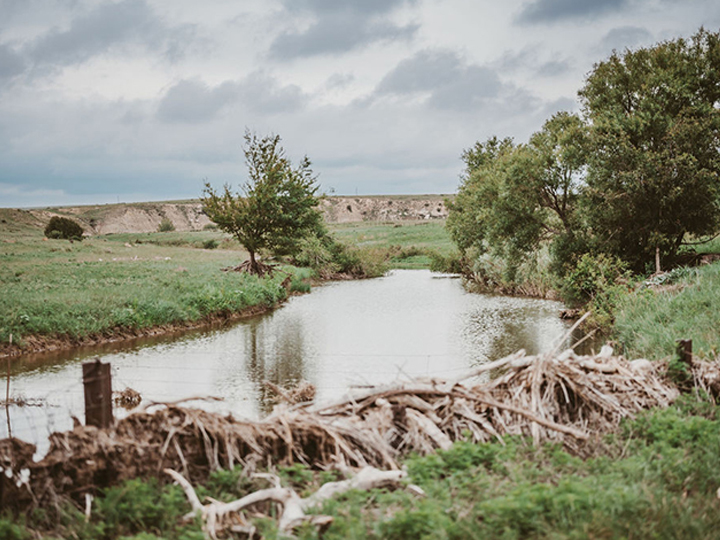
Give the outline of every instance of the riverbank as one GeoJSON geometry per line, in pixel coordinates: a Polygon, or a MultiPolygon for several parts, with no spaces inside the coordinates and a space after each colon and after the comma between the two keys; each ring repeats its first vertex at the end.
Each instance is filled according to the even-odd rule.
{"type": "MultiPolygon", "coordinates": [[[[200,231],[110,234],[90,237],[81,242],[46,239],[42,233],[42,223],[27,212],[5,210],[0,221],[0,286],[0,357],[59,350],[175,333],[256,315],[278,306],[293,292],[308,292],[310,284],[357,276],[333,272],[325,273],[285,266],[271,278],[262,279],[234,272],[221,272],[221,268],[234,267],[246,260],[247,255],[235,241],[211,227],[200,231]]],[[[401,223],[347,223],[330,228],[340,241],[354,247],[348,253],[357,268],[353,271],[381,275],[387,268],[428,268],[433,253],[446,253],[453,249],[441,221],[408,221],[401,223]]]]}
{"type": "Polygon", "coordinates": [[[122,234],[88,238],[81,242],[46,239],[36,227],[27,227],[4,236],[0,248],[2,294],[0,298],[0,355],[14,355],[129,339],[193,328],[261,313],[283,302],[290,292],[308,287],[301,282],[311,276],[310,271],[284,266],[271,277],[263,279],[238,272],[222,272],[223,268],[237,266],[247,255],[215,230],[189,233],[122,234]]]}

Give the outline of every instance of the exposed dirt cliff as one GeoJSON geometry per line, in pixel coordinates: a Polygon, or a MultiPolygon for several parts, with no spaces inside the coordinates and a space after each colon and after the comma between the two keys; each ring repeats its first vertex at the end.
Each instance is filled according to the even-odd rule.
{"type": "MultiPolygon", "coordinates": [[[[45,224],[54,214],[69,217],[79,221],[88,233],[95,234],[156,232],[163,218],[169,219],[177,231],[201,230],[212,222],[203,212],[201,203],[197,201],[171,203],[137,203],[91,206],[38,209],[30,210],[31,215],[45,224]]],[[[415,196],[330,197],[322,201],[321,206],[327,222],[338,223],[369,221],[394,221],[428,219],[442,219],[447,217],[447,210],[444,195],[419,195],[415,196]]]]}

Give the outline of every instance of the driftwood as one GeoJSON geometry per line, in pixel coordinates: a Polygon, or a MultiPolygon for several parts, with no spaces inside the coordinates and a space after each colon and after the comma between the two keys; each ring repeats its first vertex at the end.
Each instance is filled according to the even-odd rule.
{"type": "MultiPolygon", "coordinates": [[[[41,506],[52,511],[61,497],[71,496],[82,509],[85,494],[133,477],[164,477],[163,469],[178,471],[189,483],[203,482],[211,471],[243,465],[249,475],[256,467],[302,463],[316,469],[374,468],[398,472],[400,458],[410,452],[427,453],[447,448],[456,440],[503,441],[509,435],[529,436],[536,442],[555,441],[578,455],[586,455],[594,449],[594,438],[615,428],[622,419],[653,407],[667,407],[679,392],[664,376],[666,365],[640,360],[629,362],[605,347],[597,356],[580,356],[570,350],[554,355],[528,356],[522,351],[451,380],[424,379],[378,388],[323,406],[279,404],[267,418],[257,422],[245,421],[171,403],[140,406],[107,430],[83,426],[50,436],[50,450],[42,460],[33,462],[34,446],[15,439],[0,441],[1,482],[0,503],[18,512],[41,506]]],[[[693,362],[692,371],[697,386],[716,398],[720,393],[720,362],[693,362]]]]}
{"type": "Polygon", "coordinates": [[[206,535],[215,540],[219,534],[229,529],[235,532],[242,532],[251,537],[255,533],[254,528],[244,515],[243,510],[255,505],[270,502],[276,503],[280,506],[278,525],[281,532],[290,533],[303,523],[310,523],[322,529],[332,523],[332,518],[328,516],[306,514],[307,511],[318,507],[325,501],[337,495],[353,489],[364,490],[390,486],[395,487],[399,486],[400,480],[406,476],[405,471],[382,471],[372,467],[365,467],[349,480],[324,483],[317,491],[307,498],[301,498],[292,488],[283,488],[278,477],[271,475],[255,475],[273,480],[274,487],[254,492],[232,502],[224,503],[212,499],[204,506],[200,501],[191,483],[179,473],[169,468],[163,471],[173,478],[183,489],[192,508],[192,512],[184,517],[189,520],[195,516],[201,517],[206,535]]]}

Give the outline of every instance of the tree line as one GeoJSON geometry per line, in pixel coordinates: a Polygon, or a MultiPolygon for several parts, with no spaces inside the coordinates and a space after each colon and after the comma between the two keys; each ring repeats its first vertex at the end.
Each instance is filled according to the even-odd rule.
{"type": "Polygon", "coordinates": [[[565,278],[576,269],[581,260],[607,261],[636,272],[657,271],[674,264],[682,247],[689,241],[717,233],[720,227],[720,35],[701,29],[689,39],[665,41],[652,47],[613,53],[609,58],[594,65],[579,93],[580,113],[558,112],[524,143],[517,143],[510,138],[492,137],[462,152],[465,166],[457,196],[451,201],[448,228],[455,243],[469,261],[489,256],[502,263],[506,280],[514,280],[519,267],[546,249],[550,273],[556,278],[565,278]]]}

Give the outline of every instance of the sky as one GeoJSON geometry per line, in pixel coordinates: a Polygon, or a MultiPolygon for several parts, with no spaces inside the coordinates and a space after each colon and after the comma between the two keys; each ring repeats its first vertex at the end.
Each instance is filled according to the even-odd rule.
{"type": "Polygon", "coordinates": [[[200,197],[204,180],[219,188],[227,182],[236,188],[247,179],[242,144],[246,129],[260,136],[278,134],[289,157],[296,163],[307,154],[323,192],[340,195],[407,194],[448,194],[458,190],[462,150],[493,135],[525,142],[554,112],[579,110],[577,95],[593,65],[611,54],[693,34],[702,26],[713,32],[720,28],[719,0],[24,0],[0,0],[0,207],[32,207],[187,199],[200,197]]]}

